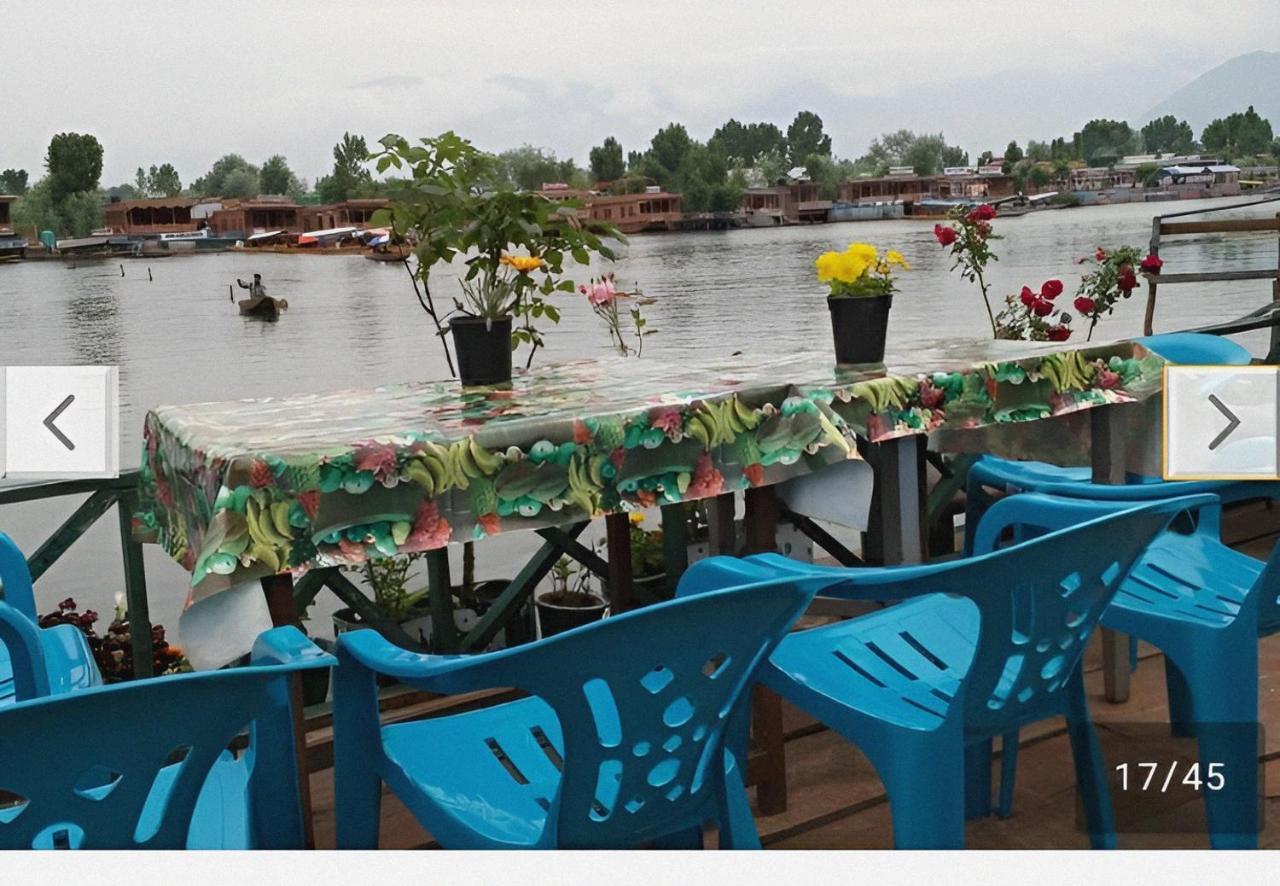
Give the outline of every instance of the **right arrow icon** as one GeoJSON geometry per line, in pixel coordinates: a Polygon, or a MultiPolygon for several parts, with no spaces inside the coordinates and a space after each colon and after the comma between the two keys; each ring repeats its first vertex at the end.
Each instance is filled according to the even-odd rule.
{"type": "Polygon", "coordinates": [[[1216,395],[1210,394],[1207,399],[1228,419],[1228,425],[1208,444],[1208,450],[1213,451],[1241,424],[1240,420],[1216,395]]]}

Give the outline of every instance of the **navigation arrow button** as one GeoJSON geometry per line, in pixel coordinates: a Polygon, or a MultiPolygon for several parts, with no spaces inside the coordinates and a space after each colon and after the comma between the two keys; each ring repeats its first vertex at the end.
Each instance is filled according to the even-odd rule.
{"type": "Polygon", "coordinates": [[[1241,423],[1240,419],[1227,407],[1223,403],[1216,395],[1210,394],[1207,399],[1228,419],[1228,424],[1208,445],[1208,449],[1212,451],[1222,444],[1241,423]]]}
{"type": "Polygon", "coordinates": [[[43,419],[42,423],[62,444],[69,451],[75,451],[75,445],[54,423],[61,415],[75,400],[75,395],[68,395],[51,413],[43,419]]]}

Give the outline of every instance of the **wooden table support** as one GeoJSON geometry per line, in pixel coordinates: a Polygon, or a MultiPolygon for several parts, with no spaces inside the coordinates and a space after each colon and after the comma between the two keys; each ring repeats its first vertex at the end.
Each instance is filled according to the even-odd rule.
{"type": "MultiPolygon", "coordinates": [[[[1101,484],[1116,485],[1125,483],[1125,443],[1122,423],[1117,412],[1121,405],[1090,409],[1092,481],[1101,484]]],[[[1122,703],[1128,700],[1130,694],[1129,637],[1103,626],[1100,630],[1103,658],[1104,693],[1108,702],[1122,703]]]]}
{"type": "Polygon", "coordinates": [[[605,517],[609,572],[608,581],[608,594],[611,614],[616,614],[630,610],[636,606],[634,591],[630,542],[630,522],[628,513],[619,512],[609,514],[605,517]]]}
{"type": "MultiPolygon", "coordinates": [[[[295,752],[298,771],[300,800],[306,848],[314,848],[315,844],[309,776],[310,772],[306,746],[306,735],[301,674],[295,673],[291,679],[291,699],[295,752]]],[[[273,626],[299,625],[299,615],[294,596],[292,575],[286,573],[262,578],[261,583],[273,626]]]]}
{"type": "Polygon", "coordinates": [[[661,518],[663,557],[667,581],[667,594],[673,598],[681,576],[688,567],[688,514],[684,503],[676,503],[662,506],[661,511],[661,518]]]}
{"type": "Polygon", "coordinates": [[[864,535],[864,559],[869,563],[888,565],[922,563],[926,557],[926,529],[925,454],[928,439],[923,435],[911,435],[869,445],[866,452],[867,459],[875,471],[875,481],[871,504],[868,532],[864,535]]]}

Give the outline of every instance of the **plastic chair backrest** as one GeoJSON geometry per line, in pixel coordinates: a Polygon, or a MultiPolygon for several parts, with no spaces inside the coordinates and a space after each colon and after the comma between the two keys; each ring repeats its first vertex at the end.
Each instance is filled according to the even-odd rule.
{"type": "Polygon", "coordinates": [[[197,797],[215,760],[247,725],[250,729],[252,752],[253,833],[262,847],[302,847],[302,827],[289,700],[289,676],[295,665],[261,665],[95,687],[64,695],[28,700],[0,709],[0,848],[184,848],[197,797]]]}
{"type": "Polygon", "coordinates": [[[30,573],[25,556],[13,541],[4,533],[0,531],[0,589],[3,601],[24,615],[34,624],[37,620],[37,615],[30,573]]]}
{"type": "Polygon", "coordinates": [[[724,724],[757,665],[776,645],[813,596],[802,582],[778,581],[658,603],[508,652],[509,683],[539,696],[555,710],[563,733],[564,749],[558,794],[546,804],[552,813],[550,844],[565,847],[615,847],[635,844],[703,823],[723,777],[724,724]]]}
{"type": "MultiPolygon", "coordinates": [[[[1216,499],[1207,495],[1164,500],[1093,519],[1014,546],[968,559],[950,575],[951,585],[937,589],[969,597],[980,609],[981,622],[978,646],[967,677],[965,727],[991,735],[1058,712],[1054,696],[1077,666],[1087,640],[1119,586],[1148,545],[1182,511],[1216,504],[1216,499]]],[[[1000,501],[983,518],[1000,521],[1000,501]]]]}
{"type": "Polygon", "coordinates": [[[1250,352],[1242,346],[1221,336],[1199,333],[1184,332],[1180,333],[1169,333],[1135,338],[1135,342],[1143,345],[1170,363],[1189,365],[1250,365],[1252,358],[1250,352]]]}

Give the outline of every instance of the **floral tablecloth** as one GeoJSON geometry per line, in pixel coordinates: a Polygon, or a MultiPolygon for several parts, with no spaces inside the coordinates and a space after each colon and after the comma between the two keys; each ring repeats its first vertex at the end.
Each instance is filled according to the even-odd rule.
{"type": "Polygon", "coordinates": [[[888,370],[854,372],[834,369],[827,350],[778,358],[733,357],[717,363],[674,366],[619,358],[546,365],[518,375],[510,389],[461,390],[455,382],[406,383],[367,389],[158,408],[147,415],[136,534],[159,543],[193,575],[190,603],[253,577],[428,550],[509,530],[572,522],[600,514],[700,498],[785,480],[858,455],[855,443],[944,430],[1004,426],[1008,428],[1101,405],[1142,400],[1160,389],[1162,359],[1129,342],[1081,348],[989,342],[954,342],[887,359],[888,370]]]}

